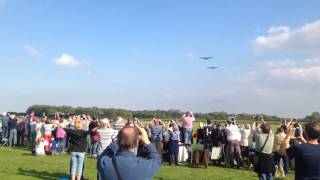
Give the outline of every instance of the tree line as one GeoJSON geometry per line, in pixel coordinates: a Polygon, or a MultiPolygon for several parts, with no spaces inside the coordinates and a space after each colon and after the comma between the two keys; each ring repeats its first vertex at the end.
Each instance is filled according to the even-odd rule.
{"type": "MultiPolygon", "coordinates": [[[[175,109],[169,110],[148,110],[136,111],[124,109],[110,108],[88,107],[83,107],[61,106],[39,105],[32,105],[27,109],[26,113],[31,114],[29,113],[34,112],[36,116],[43,116],[43,112],[48,116],[54,116],[55,113],[59,113],[62,116],[68,117],[69,115],[78,114],[87,114],[89,115],[103,118],[106,117],[114,119],[118,116],[122,116],[124,118],[136,117],[140,119],[150,119],[154,117],[165,119],[181,118],[184,112],[175,109]]],[[[229,117],[234,117],[238,120],[254,120],[254,117],[262,117],[266,121],[280,121],[284,119],[279,117],[263,114],[256,115],[256,114],[241,113],[239,114],[233,114],[225,112],[211,112],[209,113],[194,113],[196,119],[226,120],[229,117]]],[[[320,112],[315,112],[310,115],[305,117],[305,118],[300,120],[308,121],[313,120],[320,120],[320,112]]]]}

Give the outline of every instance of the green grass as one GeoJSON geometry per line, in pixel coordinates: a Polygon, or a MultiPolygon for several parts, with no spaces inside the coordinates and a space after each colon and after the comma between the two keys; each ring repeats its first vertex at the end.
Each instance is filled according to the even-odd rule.
{"type": "MultiPolygon", "coordinates": [[[[64,177],[68,177],[69,167],[69,155],[63,155],[40,157],[32,156],[30,150],[25,149],[0,148],[0,179],[11,180],[29,180],[33,179],[54,180],[64,177]]],[[[257,175],[253,172],[248,170],[228,169],[221,167],[215,167],[210,165],[208,169],[202,168],[192,168],[187,165],[173,166],[164,165],[153,179],[158,180],[165,180],[170,179],[174,180],[181,179],[192,179],[203,180],[207,179],[230,180],[257,180],[257,175]]],[[[92,179],[96,179],[96,159],[87,157],[85,161],[85,178],[90,180],[92,179]]],[[[282,179],[286,180],[293,179],[293,174],[291,173],[289,177],[282,179]]]]}

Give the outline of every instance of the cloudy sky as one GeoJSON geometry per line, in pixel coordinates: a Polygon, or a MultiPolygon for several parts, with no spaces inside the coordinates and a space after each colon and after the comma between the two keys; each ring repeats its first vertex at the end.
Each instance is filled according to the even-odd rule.
{"type": "Polygon", "coordinates": [[[303,117],[314,111],[320,111],[320,2],[316,0],[302,1],[295,0],[237,1],[193,1],[177,0],[151,1],[145,0],[135,1],[43,0],[20,1],[16,0],[0,0],[0,65],[1,69],[0,104],[0,111],[25,111],[29,105],[38,104],[111,107],[137,110],[148,109],[171,109],[190,110],[198,112],[225,111],[231,113],[264,113],[286,117],[303,117]],[[214,61],[205,61],[198,58],[202,56],[214,56],[214,61]],[[219,69],[211,70],[207,66],[219,66],[219,69]]]}

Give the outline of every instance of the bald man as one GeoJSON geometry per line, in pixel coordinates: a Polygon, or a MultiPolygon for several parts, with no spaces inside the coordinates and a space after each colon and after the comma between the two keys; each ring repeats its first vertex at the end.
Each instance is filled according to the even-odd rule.
{"type": "Polygon", "coordinates": [[[159,155],[154,146],[150,142],[148,138],[147,132],[142,128],[136,127],[126,126],[120,130],[117,137],[117,140],[112,142],[107,148],[101,155],[98,159],[97,165],[98,169],[98,176],[100,180],[110,179],[111,180],[148,180],[152,178],[161,167],[161,160],[159,155]],[[136,155],[140,140],[144,144],[146,151],[147,159],[141,158],[136,155]]]}

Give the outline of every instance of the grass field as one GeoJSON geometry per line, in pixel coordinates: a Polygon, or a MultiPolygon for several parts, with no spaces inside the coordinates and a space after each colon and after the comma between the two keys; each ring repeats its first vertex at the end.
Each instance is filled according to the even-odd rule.
{"type": "MultiPolygon", "coordinates": [[[[68,177],[69,165],[69,155],[63,155],[40,157],[32,156],[29,150],[25,149],[0,148],[0,179],[9,180],[29,180],[33,179],[54,180],[64,177],[68,177]]],[[[252,171],[240,169],[228,169],[221,167],[215,167],[210,165],[208,169],[200,168],[194,168],[187,166],[189,165],[173,166],[163,165],[159,172],[158,172],[154,178],[156,180],[165,180],[169,179],[173,180],[186,179],[209,180],[215,179],[220,180],[253,180],[257,179],[256,174],[252,171]]],[[[85,161],[85,178],[91,180],[96,179],[96,159],[87,157],[85,161]]],[[[291,173],[289,177],[282,179],[286,180],[293,179],[293,174],[291,173]]]]}

